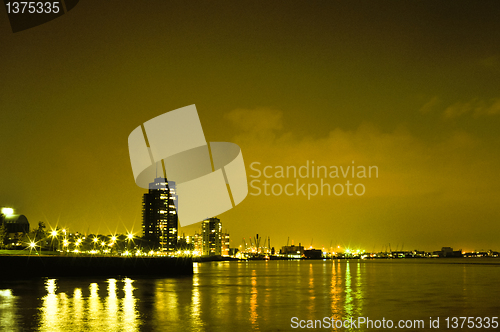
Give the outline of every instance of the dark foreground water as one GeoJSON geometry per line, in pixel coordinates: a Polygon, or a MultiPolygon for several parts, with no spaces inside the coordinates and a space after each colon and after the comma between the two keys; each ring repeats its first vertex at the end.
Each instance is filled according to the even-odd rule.
{"type": "MultiPolygon", "coordinates": [[[[430,317],[434,322],[439,316],[439,330],[446,329],[446,317],[475,317],[474,327],[479,326],[479,316],[484,328],[487,317],[500,317],[500,261],[495,259],[414,259],[410,260],[346,261],[271,261],[195,263],[194,276],[178,278],[152,279],[99,279],[79,278],[0,281],[0,331],[249,331],[253,330],[270,331],[301,330],[293,327],[307,326],[308,320],[321,320],[324,330],[351,331],[390,330],[382,327],[374,328],[384,320],[392,320],[395,326],[402,319],[406,325],[422,319],[424,328],[411,327],[403,330],[425,331],[430,329],[430,317]],[[346,328],[331,328],[324,322],[332,319],[357,321],[361,317],[372,320],[373,328],[362,325],[346,328]]],[[[490,330],[495,331],[494,322],[490,320],[490,330]]],[[[472,330],[461,327],[453,330],[472,330]]]]}

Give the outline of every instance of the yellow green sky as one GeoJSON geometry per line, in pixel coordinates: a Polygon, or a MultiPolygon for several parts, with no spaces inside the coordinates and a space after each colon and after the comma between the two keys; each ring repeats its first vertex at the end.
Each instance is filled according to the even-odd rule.
{"type": "MultiPolygon", "coordinates": [[[[232,238],[232,246],[241,245],[243,236],[270,236],[273,247],[285,245],[287,240],[318,247],[334,244],[379,251],[389,244],[410,249],[437,250],[446,245],[459,249],[500,249],[499,173],[500,75],[500,2],[494,1],[112,1],[81,1],[72,11],[50,22],[15,34],[11,32],[4,7],[0,8],[0,203],[26,215],[32,225],[40,221],[82,232],[101,233],[133,231],[140,235],[142,189],[135,185],[128,156],[127,137],[134,128],[159,114],[196,103],[207,141],[229,141],[240,145],[249,176],[252,161],[271,166],[303,165],[313,159],[316,165],[377,165],[380,177],[364,181],[367,193],[360,197],[328,197],[248,196],[239,206],[219,216],[232,238]]],[[[194,232],[196,225],[183,228],[186,233],[194,232]]]]}

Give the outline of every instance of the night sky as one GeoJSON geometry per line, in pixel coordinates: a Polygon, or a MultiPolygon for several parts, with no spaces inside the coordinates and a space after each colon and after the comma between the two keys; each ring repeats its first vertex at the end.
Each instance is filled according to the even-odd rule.
{"type": "MultiPolygon", "coordinates": [[[[196,104],[207,141],[236,142],[241,148],[249,176],[256,174],[249,168],[252,161],[271,166],[301,166],[314,160],[315,165],[376,165],[380,171],[377,179],[350,179],[364,184],[367,192],[362,196],[263,196],[249,195],[240,205],[218,216],[231,235],[232,248],[241,245],[243,236],[271,236],[271,246],[280,247],[288,241],[317,247],[335,245],[381,251],[389,243],[404,249],[439,250],[443,245],[465,250],[482,249],[500,250],[500,193],[499,188],[500,148],[500,1],[108,1],[81,1],[72,11],[48,23],[13,34],[3,5],[0,9],[0,206],[8,206],[27,216],[33,228],[38,221],[84,233],[141,233],[143,189],[135,186],[126,143],[131,130],[153,117],[184,106],[196,104]]],[[[288,184],[296,179],[267,179],[272,183],[288,184]]],[[[192,235],[200,224],[180,229],[192,235]]],[[[345,179],[324,179],[330,183],[345,183],[345,179]]],[[[302,179],[307,183],[320,180],[302,179]]]]}

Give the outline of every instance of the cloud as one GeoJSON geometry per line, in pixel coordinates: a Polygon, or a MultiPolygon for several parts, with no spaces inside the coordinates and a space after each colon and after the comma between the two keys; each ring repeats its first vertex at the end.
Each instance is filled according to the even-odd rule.
{"type": "MultiPolygon", "coordinates": [[[[369,244],[376,244],[394,241],[405,241],[434,246],[439,240],[451,244],[450,230],[454,230],[453,241],[460,244],[474,236],[480,236],[481,241],[497,241],[491,233],[498,232],[498,173],[500,157],[492,152],[491,142],[481,139],[463,131],[446,131],[439,141],[423,139],[403,126],[391,131],[384,131],[372,123],[365,123],[350,131],[332,124],[330,131],[323,136],[298,134],[303,132],[300,127],[289,127],[285,112],[264,108],[232,111],[225,116],[239,131],[230,141],[239,144],[243,152],[248,176],[257,174],[249,165],[254,162],[259,162],[261,171],[266,166],[302,166],[313,161],[316,166],[350,166],[354,160],[355,165],[378,166],[379,178],[350,180],[352,184],[363,182],[367,192],[361,197],[347,196],[319,195],[309,200],[304,196],[249,195],[243,203],[223,216],[234,235],[247,236],[250,228],[270,235],[276,243],[285,243],[288,237],[301,241],[314,237],[315,243],[327,245],[333,239],[369,244]],[[472,223],[490,228],[487,236],[480,227],[469,229],[472,223]]],[[[265,179],[270,185],[295,183],[295,179],[260,178],[261,184],[265,179]]],[[[345,179],[329,179],[325,182],[345,184],[345,179]]],[[[319,179],[299,179],[305,183],[319,183],[319,179]]],[[[249,181],[257,180],[249,176],[249,181]]]]}
{"type": "MultiPolygon", "coordinates": [[[[402,126],[391,132],[384,132],[371,123],[364,123],[354,130],[346,130],[334,126],[326,136],[317,138],[296,135],[291,128],[284,128],[283,112],[267,109],[233,111],[227,115],[241,131],[231,140],[241,146],[244,153],[247,166],[256,160],[263,165],[293,165],[299,167],[314,160],[315,165],[351,165],[354,160],[355,165],[374,166],[379,168],[379,178],[368,180],[370,187],[367,191],[368,196],[416,196],[435,194],[457,199],[473,198],[469,193],[475,193],[478,185],[488,187],[490,191],[495,189],[489,182],[486,173],[490,176],[494,173],[494,168],[490,162],[492,158],[483,143],[477,138],[463,131],[451,132],[440,142],[428,142],[411,133],[406,127],[402,126]]],[[[494,104],[489,105],[492,110],[494,104]]]]}
{"type": "Polygon", "coordinates": [[[476,99],[466,102],[458,102],[446,108],[443,113],[443,117],[446,119],[450,119],[455,118],[466,115],[471,115],[475,117],[490,116],[500,114],[500,98],[493,98],[486,102],[482,100],[476,99]]]}
{"type": "Polygon", "coordinates": [[[498,55],[494,55],[486,58],[480,59],[479,64],[483,67],[488,68],[486,69],[500,70],[500,58],[498,55]]]}
{"type": "Polygon", "coordinates": [[[436,96],[434,97],[420,108],[420,112],[425,114],[426,113],[430,113],[430,112],[435,110],[435,109],[441,102],[440,98],[436,96]]]}
{"type": "Polygon", "coordinates": [[[254,131],[258,131],[281,130],[283,127],[283,112],[269,108],[258,108],[253,110],[237,109],[225,114],[225,118],[231,122],[237,129],[247,132],[254,131]]]}
{"type": "Polygon", "coordinates": [[[424,104],[419,110],[420,113],[425,114],[436,112],[442,112],[442,117],[446,120],[457,118],[463,116],[469,116],[478,117],[491,116],[500,114],[500,98],[493,98],[489,100],[473,99],[466,102],[460,101],[448,106],[443,109],[442,106],[443,102],[439,97],[435,96],[424,104]]]}

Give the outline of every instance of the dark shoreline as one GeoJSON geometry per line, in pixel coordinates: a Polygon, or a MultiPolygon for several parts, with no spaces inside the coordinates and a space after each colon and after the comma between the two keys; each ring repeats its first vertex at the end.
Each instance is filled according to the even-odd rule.
{"type": "Polygon", "coordinates": [[[193,275],[193,263],[191,258],[161,257],[125,257],[103,256],[54,256],[32,255],[0,255],[0,279],[25,278],[54,277],[82,277],[105,276],[119,276],[123,277],[136,276],[153,276],[168,277],[188,275],[193,275]]]}

